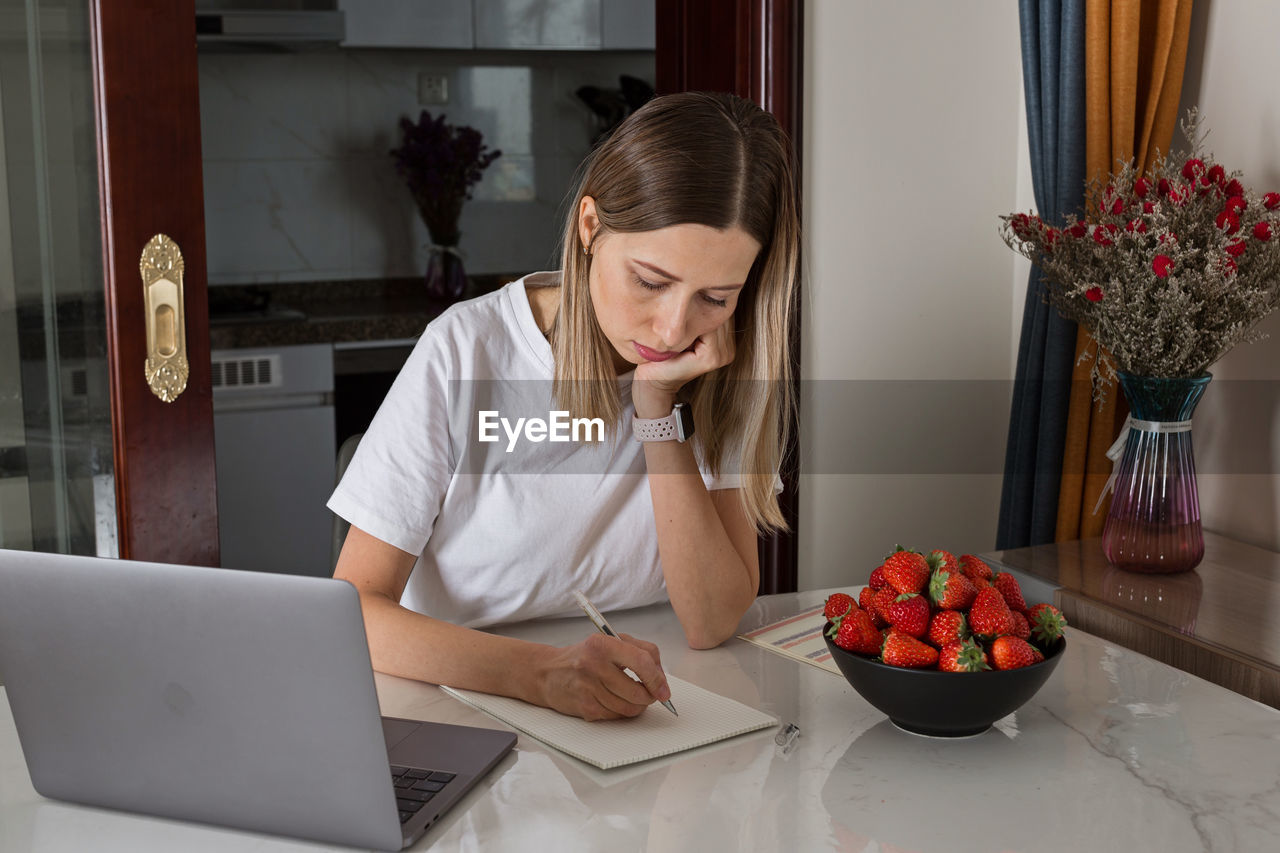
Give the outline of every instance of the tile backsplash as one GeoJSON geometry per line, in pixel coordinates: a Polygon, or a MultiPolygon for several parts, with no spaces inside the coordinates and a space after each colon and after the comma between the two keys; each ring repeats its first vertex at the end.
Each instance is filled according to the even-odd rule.
{"type": "Polygon", "coordinates": [[[573,93],[583,84],[616,89],[621,73],[653,82],[652,52],[529,52],[330,49],[296,53],[202,53],[199,62],[208,271],[210,285],[415,276],[424,271],[429,237],[388,153],[398,142],[400,116],[416,119],[422,108],[482,131],[486,144],[503,152],[489,168],[463,210],[461,247],[469,273],[507,273],[554,268],[565,193],[598,128],[593,117],[573,93]],[[417,100],[420,73],[447,78],[448,104],[421,106],[417,100]]]}

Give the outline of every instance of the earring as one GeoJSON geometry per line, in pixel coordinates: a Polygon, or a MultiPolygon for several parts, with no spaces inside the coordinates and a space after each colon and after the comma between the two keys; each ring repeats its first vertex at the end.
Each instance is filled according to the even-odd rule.
{"type": "Polygon", "coordinates": [[[583,250],[584,256],[590,256],[591,254],[590,245],[584,245],[583,250]]]}

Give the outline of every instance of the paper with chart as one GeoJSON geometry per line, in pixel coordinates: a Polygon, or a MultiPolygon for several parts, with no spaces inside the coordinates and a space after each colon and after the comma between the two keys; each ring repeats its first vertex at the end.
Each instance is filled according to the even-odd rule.
{"type": "Polygon", "coordinates": [[[804,662],[836,674],[840,671],[824,641],[821,633],[826,620],[823,614],[825,604],[740,635],[742,639],[787,657],[804,662]]]}
{"type": "Polygon", "coordinates": [[[669,675],[667,679],[679,716],[674,715],[655,702],[636,718],[589,722],[512,698],[447,687],[442,687],[446,692],[552,747],[602,769],[608,769],[664,756],[778,724],[776,717],[669,675]]]}

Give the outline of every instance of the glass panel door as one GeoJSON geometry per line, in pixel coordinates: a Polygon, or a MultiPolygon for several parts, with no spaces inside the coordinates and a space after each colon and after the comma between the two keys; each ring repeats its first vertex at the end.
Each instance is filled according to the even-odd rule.
{"type": "Polygon", "coordinates": [[[117,548],[98,173],[95,140],[93,77],[88,3],[75,0],[0,0],[0,547],[115,556],[117,548]]]}

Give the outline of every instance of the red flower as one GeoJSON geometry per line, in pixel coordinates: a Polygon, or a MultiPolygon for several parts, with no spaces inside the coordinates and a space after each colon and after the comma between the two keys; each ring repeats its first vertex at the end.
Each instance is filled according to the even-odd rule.
{"type": "Polygon", "coordinates": [[[1107,231],[1099,226],[1093,233],[1093,238],[1095,242],[1102,246],[1109,246],[1113,244],[1111,240],[1106,237],[1107,231]]]}
{"type": "Polygon", "coordinates": [[[1280,192],[1269,192],[1264,195],[1263,202],[1267,210],[1274,210],[1280,207],[1280,192]]]}
{"type": "Polygon", "coordinates": [[[1173,263],[1172,259],[1166,255],[1160,254],[1155,256],[1152,266],[1154,272],[1159,278],[1163,278],[1167,277],[1172,267],[1173,263]]]}
{"type": "Polygon", "coordinates": [[[1225,210],[1241,210],[1247,207],[1247,200],[1241,195],[1233,195],[1226,199],[1225,206],[1225,210]]]}
{"type": "Polygon", "coordinates": [[[1244,253],[1246,247],[1243,240],[1237,240],[1227,245],[1226,251],[1230,256],[1238,258],[1244,253]]]}
{"type": "Polygon", "coordinates": [[[1150,181],[1142,177],[1140,177],[1134,181],[1133,191],[1137,198],[1144,198],[1150,190],[1151,186],[1150,181]]]}
{"type": "Polygon", "coordinates": [[[1239,230],[1240,226],[1239,218],[1233,210],[1228,208],[1223,210],[1215,219],[1215,223],[1218,228],[1229,234],[1234,234],[1239,230]]]}
{"type": "Polygon", "coordinates": [[[1227,183],[1224,189],[1224,193],[1230,197],[1243,196],[1245,191],[1244,188],[1238,180],[1234,179],[1227,183]]]}
{"type": "Polygon", "coordinates": [[[1238,268],[1234,259],[1227,258],[1224,264],[1224,278],[1228,278],[1236,273],[1238,268]]]}
{"type": "Polygon", "coordinates": [[[1225,171],[1221,165],[1215,164],[1207,171],[1207,176],[1213,183],[1222,183],[1225,178],[1225,171]]]}
{"type": "Polygon", "coordinates": [[[1124,209],[1124,201],[1120,198],[1116,198],[1111,207],[1111,212],[1116,215],[1123,213],[1124,209]]]}
{"type": "Polygon", "coordinates": [[[1271,228],[1269,223],[1265,221],[1261,221],[1256,223],[1253,229],[1253,237],[1260,241],[1267,241],[1271,238],[1272,234],[1271,228]]]}
{"type": "Polygon", "coordinates": [[[1166,178],[1160,178],[1157,187],[1159,196],[1168,196],[1171,189],[1171,184],[1166,178]]]}
{"type": "Polygon", "coordinates": [[[1153,214],[1155,205],[1151,202],[1143,202],[1143,210],[1144,214],[1153,214]]]}
{"type": "Polygon", "coordinates": [[[1086,299],[1092,302],[1100,302],[1103,298],[1103,292],[1101,288],[1097,286],[1093,286],[1088,289],[1085,294],[1086,299]]]}
{"type": "Polygon", "coordinates": [[[1125,230],[1131,233],[1145,233],[1147,229],[1146,223],[1139,220],[1131,220],[1125,225],[1125,230]]]}
{"type": "Polygon", "coordinates": [[[1184,165],[1182,171],[1182,175],[1187,181],[1192,181],[1206,170],[1203,161],[1197,158],[1193,158],[1188,160],[1184,165]]]}
{"type": "Polygon", "coordinates": [[[1082,222],[1077,222],[1064,231],[1066,233],[1075,238],[1081,238],[1087,235],[1087,226],[1082,222]]]}

